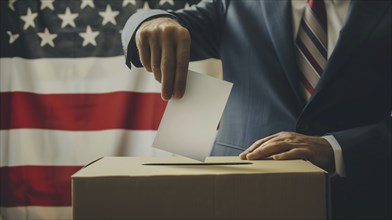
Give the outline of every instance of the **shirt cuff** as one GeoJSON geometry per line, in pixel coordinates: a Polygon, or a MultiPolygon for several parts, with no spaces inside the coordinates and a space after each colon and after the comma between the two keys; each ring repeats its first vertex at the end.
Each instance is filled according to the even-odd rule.
{"type": "Polygon", "coordinates": [[[336,174],[340,176],[340,177],[344,177],[346,176],[344,162],[341,146],[340,145],[333,135],[329,135],[321,137],[328,141],[331,146],[332,146],[334,153],[335,164],[335,168],[336,174]]]}

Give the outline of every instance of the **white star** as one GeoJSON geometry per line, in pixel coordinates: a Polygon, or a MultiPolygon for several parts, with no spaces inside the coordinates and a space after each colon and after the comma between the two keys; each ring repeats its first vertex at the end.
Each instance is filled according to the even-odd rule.
{"type": "Polygon", "coordinates": [[[35,26],[34,20],[38,15],[38,13],[32,13],[32,12],[30,8],[28,8],[27,13],[25,16],[21,16],[21,18],[25,23],[25,24],[23,28],[25,30],[30,27],[30,26],[34,28],[35,26]]]}
{"type": "Polygon", "coordinates": [[[16,1],[17,0],[9,0],[8,5],[8,6],[11,10],[15,11],[14,4],[16,1]]]}
{"type": "Polygon", "coordinates": [[[44,32],[38,33],[38,35],[41,39],[41,43],[40,46],[42,47],[46,45],[47,44],[48,44],[52,47],[54,47],[55,46],[53,41],[57,36],[57,34],[51,34],[48,29],[49,28],[47,28],[46,27],[44,32]]]}
{"type": "Polygon", "coordinates": [[[136,10],[138,11],[150,10],[150,8],[147,1],[145,1],[143,7],[144,8],[140,8],[136,10]]]}
{"type": "Polygon", "coordinates": [[[116,25],[116,22],[115,17],[120,13],[117,11],[112,11],[112,9],[110,5],[107,5],[106,10],[105,12],[99,12],[99,14],[102,18],[103,17],[102,25],[104,25],[108,23],[109,22],[115,25],[116,25]]]}
{"type": "Polygon", "coordinates": [[[81,7],[80,5],[81,9],[83,9],[88,6],[91,6],[89,7],[94,8],[95,6],[93,0],[82,0],[81,3],[81,7]]]}
{"type": "Polygon", "coordinates": [[[136,5],[136,0],[123,0],[123,4],[122,5],[123,7],[129,4],[136,5]]]}
{"type": "Polygon", "coordinates": [[[52,10],[54,10],[54,8],[53,4],[54,0],[41,0],[41,5],[40,9],[43,10],[46,8],[48,8],[52,10]]]}
{"type": "Polygon", "coordinates": [[[166,3],[167,3],[173,6],[174,4],[174,0],[160,0],[159,4],[160,6],[165,4],[166,3]]]}
{"type": "Polygon", "coordinates": [[[8,31],[7,30],[7,34],[9,35],[9,44],[12,44],[13,43],[18,39],[19,35],[20,34],[12,34],[12,32],[8,31]]]}
{"type": "Polygon", "coordinates": [[[75,23],[74,19],[75,20],[78,15],[76,12],[75,14],[71,13],[69,6],[68,8],[67,6],[65,13],[64,14],[60,14],[58,15],[59,17],[62,21],[61,27],[63,28],[67,26],[68,25],[73,26],[71,27],[76,27],[75,23]]]}
{"type": "Polygon", "coordinates": [[[94,32],[92,31],[90,26],[88,25],[86,29],[86,32],[78,34],[83,38],[83,47],[84,47],[89,44],[91,44],[95,46],[97,45],[95,38],[99,35],[99,33],[98,31],[94,32]]]}

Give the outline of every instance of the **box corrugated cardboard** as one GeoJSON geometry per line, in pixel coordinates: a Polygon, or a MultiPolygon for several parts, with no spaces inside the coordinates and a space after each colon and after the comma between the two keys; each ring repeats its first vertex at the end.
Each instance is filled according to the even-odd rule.
{"type": "Polygon", "coordinates": [[[75,220],[80,219],[269,219],[327,219],[328,202],[327,198],[328,180],[326,172],[306,161],[298,160],[275,161],[271,160],[242,161],[235,157],[209,157],[204,164],[197,163],[193,160],[181,157],[171,157],[167,158],[157,157],[146,158],[132,157],[105,157],[85,167],[72,176],[73,214],[75,220]]]}

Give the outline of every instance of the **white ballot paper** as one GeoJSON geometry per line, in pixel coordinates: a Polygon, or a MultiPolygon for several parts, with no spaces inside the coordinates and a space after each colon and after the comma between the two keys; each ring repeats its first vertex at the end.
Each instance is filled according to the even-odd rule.
{"type": "Polygon", "coordinates": [[[153,145],[154,147],[187,157],[200,161],[204,161],[211,151],[217,132],[217,128],[229,96],[233,84],[228,82],[205,75],[189,70],[187,78],[186,90],[182,99],[178,100],[170,99],[167,106],[157,132],[153,145]]]}

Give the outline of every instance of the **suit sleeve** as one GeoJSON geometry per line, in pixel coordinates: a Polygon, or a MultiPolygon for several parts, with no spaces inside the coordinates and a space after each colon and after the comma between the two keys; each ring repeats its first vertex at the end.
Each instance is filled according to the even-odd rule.
{"type": "Polygon", "coordinates": [[[332,199],[332,210],[339,215],[353,216],[354,212],[356,217],[369,218],[390,219],[391,196],[391,149],[392,145],[391,138],[391,117],[390,117],[378,123],[337,132],[332,134],[337,140],[342,148],[346,174],[345,178],[336,177],[331,179],[332,199]],[[350,208],[346,207],[348,203],[350,208]],[[377,216],[374,216],[376,212],[377,216]]]}
{"type": "Polygon", "coordinates": [[[131,63],[137,67],[142,67],[135,42],[135,34],[141,24],[145,21],[154,18],[167,16],[176,19],[185,27],[190,31],[191,37],[191,54],[190,56],[192,61],[210,58],[219,58],[219,43],[222,25],[221,24],[224,18],[226,8],[227,8],[228,1],[213,0],[205,0],[196,5],[195,5],[188,9],[184,9],[173,12],[169,12],[161,10],[151,10],[143,12],[138,12],[130,17],[123,29],[122,38],[122,42],[126,58],[126,63],[129,68],[131,68],[131,63]]]}
{"type": "Polygon", "coordinates": [[[378,123],[346,130],[332,133],[342,148],[343,156],[345,163],[345,167],[347,175],[354,178],[368,176],[381,176],[386,174],[384,173],[390,173],[391,153],[391,148],[392,144],[391,137],[392,132],[391,127],[391,117],[387,117],[386,119],[378,123]]]}

